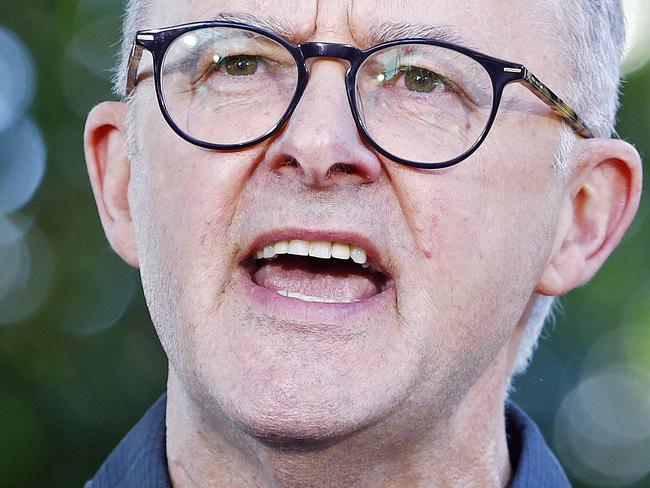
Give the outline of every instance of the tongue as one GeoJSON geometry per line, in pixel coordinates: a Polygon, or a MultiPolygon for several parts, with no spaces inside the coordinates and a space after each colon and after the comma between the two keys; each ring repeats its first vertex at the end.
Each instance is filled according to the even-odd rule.
{"type": "Polygon", "coordinates": [[[314,258],[303,258],[292,256],[281,256],[271,261],[266,261],[253,277],[255,283],[268,289],[280,292],[291,292],[309,296],[344,301],[362,300],[378,294],[381,288],[381,277],[368,271],[360,266],[350,261],[322,260],[314,258]]]}

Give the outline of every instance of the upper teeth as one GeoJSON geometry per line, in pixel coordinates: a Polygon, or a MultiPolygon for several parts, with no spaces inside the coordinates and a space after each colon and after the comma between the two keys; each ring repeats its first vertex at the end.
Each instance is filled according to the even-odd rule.
{"type": "Polygon", "coordinates": [[[259,259],[270,259],[278,255],[287,254],[301,256],[309,256],[317,258],[326,259],[332,258],[346,260],[351,258],[354,262],[365,266],[369,266],[366,252],[358,246],[341,243],[321,241],[308,241],[296,239],[294,240],[282,240],[266,246],[256,251],[256,257],[259,259]]]}

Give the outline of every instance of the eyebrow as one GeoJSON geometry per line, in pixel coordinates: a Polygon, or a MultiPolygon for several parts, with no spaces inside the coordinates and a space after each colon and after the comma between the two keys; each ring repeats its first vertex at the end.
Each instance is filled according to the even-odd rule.
{"type": "Polygon", "coordinates": [[[280,17],[270,16],[261,17],[250,13],[242,12],[229,12],[218,12],[212,19],[216,21],[233,22],[251,25],[271,32],[291,43],[296,44],[306,40],[304,35],[300,35],[299,30],[280,17]]]}
{"type": "MultiPolygon", "coordinates": [[[[401,39],[422,38],[450,42],[468,47],[472,47],[457,29],[449,25],[414,24],[406,22],[384,22],[378,25],[371,27],[369,32],[359,37],[360,44],[364,47],[374,46],[382,43],[401,39]]],[[[300,34],[297,28],[282,18],[273,16],[260,16],[246,12],[218,12],[212,19],[224,22],[236,22],[251,25],[271,32],[294,44],[298,44],[307,40],[305,34],[300,34]]]]}
{"type": "Polygon", "coordinates": [[[463,45],[463,46],[470,47],[467,41],[458,30],[448,25],[443,25],[415,24],[403,22],[385,22],[371,27],[369,32],[362,39],[364,44],[371,46],[387,42],[409,38],[423,38],[463,45]]]}
{"type": "MultiPolygon", "coordinates": [[[[417,24],[402,22],[385,22],[378,25],[372,26],[367,34],[354,37],[362,48],[369,47],[390,41],[411,38],[423,38],[448,42],[472,48],[471,46],[459,31],[450,25],[434,25],[417,23],[417,24]]],[[[309,35],[299,33],[298,29],[282,18],[274,16],[260,16],[246,12],[223,11],[216,14],[212,20],[248,24],[271,32],[291,43],[298,44],[306,41],[309,35]]]]}

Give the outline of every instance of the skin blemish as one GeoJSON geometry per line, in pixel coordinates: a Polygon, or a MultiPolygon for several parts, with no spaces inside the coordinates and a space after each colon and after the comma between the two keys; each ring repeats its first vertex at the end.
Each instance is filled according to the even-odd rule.
{"type": "MultiPolygon", "coordinates": [[[[430,221],[429,236],[436,236],[439,231],[440,219],[439,215],[433,215],[430,217],[430,221]]],[[[422,253],[426,259],[431,260],[433,257],[433,252],[431,248],[426,246],[422,249],[422,253]]]]}
{"type": "MultiPolygon", "coordinates": [[[[200,241],[201,246],[204,247],[207,245],[209,240],[210,240],[210,235],[208,231],[201,236],[200,241]]],[[[212,224],[209,220],[205,225],[208,230],[210,230],[212,225],[212,224]]]]}
{"type": "Polygon", "coordinates": [[[437,231],[440,224],[440,217],[437,215],[432,215],[430,220],[431,228],[432,231],[437,231]]]}

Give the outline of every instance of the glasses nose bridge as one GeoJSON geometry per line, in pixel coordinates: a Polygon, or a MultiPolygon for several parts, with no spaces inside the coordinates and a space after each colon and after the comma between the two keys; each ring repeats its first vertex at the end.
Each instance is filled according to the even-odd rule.
{"type": "Polygon", "coordinates": [[[299,98],[302,98],[302,93],[308,82],[310,71],[306,64],[307,60],[313,58],[326,58],[347,61],[349,65],[345,78],[345,89],[347,93],[353,115],[356,119],[356,112],[353,106],[352,97],[351,93],[353,81],[351,77],[355,67],[363,59],[364,53],[357,47],[350,45],[337,43],[319,42],[309,42],[297,46],[301,53],[307,77],[300,91],[299,98]]]}
{"type": "Polygon", "coordinates": [[[317,57],[340,59],[348,61],[352,65],[362,54],[361,50],[353,46],[344,44],[319,42],[309,42],[298,46],[303,56],[304,60],[311,58],[319,58],[317,57]]]}
{"type": "MultiPolygon", "coordinates": [[[[345,77],[345,89],[352,117],[356,126],[360,128],[361,124],[357,110],[354,105],[352,91],[354,82],[352,79],[353,75],[356,71],[355,67],[360,63],[364,55],[363,51],[354,46],[346,44],[322,42],[309,42],[296,46],[301,52],[306,73],[306,78],[298,94],[298,101],[301,100],[308,82],[310,75],[309,69],[306,64],[307,59],[315,58],[336,59],[346,61],[350,64],[345,77]]],[[[299,102],[296,102],[290,113],[292,114],[299,102]]]]}

